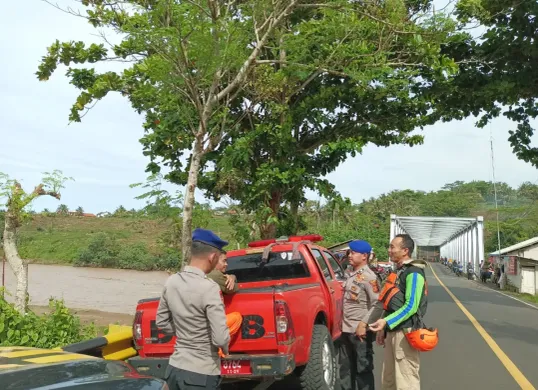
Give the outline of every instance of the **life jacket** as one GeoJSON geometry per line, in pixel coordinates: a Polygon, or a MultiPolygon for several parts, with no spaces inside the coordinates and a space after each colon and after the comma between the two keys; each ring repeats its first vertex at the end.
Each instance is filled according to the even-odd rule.
{"type": "MultiPolygon", "coordinates": [[[[416,260],[402,266],[397,272],[391,272],[387,277],[384,285],[377,299],[383,303],[383,308],[389,315],[403,307],[405,303],[406,285],[406,279],[409,274],[416,272],[420,273],[425,278],[424,269],[416,265],[424,264],[424,261],[416,260]]],[[[425,284],[418,311],[419,312],[397,326],[394,330],[409,328],[417,328],[422,326],[420,318],[425,316],[427,309],[427,304],[428,286],[426,281],[425,284]]]]}

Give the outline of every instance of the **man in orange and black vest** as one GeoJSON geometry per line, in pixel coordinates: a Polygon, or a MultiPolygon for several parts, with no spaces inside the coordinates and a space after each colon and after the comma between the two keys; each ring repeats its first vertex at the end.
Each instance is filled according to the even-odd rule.
{"type": "MultiPolygon", "coordinates": [[[[397,272],[390,274],[379,296],[379,304],[383,305],[383,316],[368,327],[372,331],[377,332],[377,343],[385,346],[385,353],[382,374],[382,390],[420,390],[419,368],[420,364],[419,350],[410,341],[409,335],[414,330],[423,327],[422,320],[427,308],[427,288],[425,274],[425,262],[411,259],[414,248],[414,243],[410,236],[405,234],[399,234],[390,242],[389,253],[391,260],[396,264],[397,272]]],[[[369,320],[373,320],[373,313],[369,320]]]]}

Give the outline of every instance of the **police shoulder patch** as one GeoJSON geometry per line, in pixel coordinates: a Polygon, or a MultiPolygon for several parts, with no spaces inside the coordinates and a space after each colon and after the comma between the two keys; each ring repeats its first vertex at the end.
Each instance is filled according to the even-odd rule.
{"type": "Polygon", "coordinates": [[[370,283],[372,287],[372,289],[374,292],[375,293],[379,293],[380,289],[379,291],[379,286],[377,280],[370,280],[369,284],[370,283]]]}
{"type": "Polygon", "coordinates": [[[361,283],[359,282],[363,282],[365,279],[364,275],[362,273],[355,275],[355,281],[361,283]]]}

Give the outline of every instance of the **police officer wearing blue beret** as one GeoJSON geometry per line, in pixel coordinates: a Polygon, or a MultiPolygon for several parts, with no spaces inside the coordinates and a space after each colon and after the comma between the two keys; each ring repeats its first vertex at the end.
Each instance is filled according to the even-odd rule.
{"type": "Polygon", "coordinates": [[[169,277],[165,284],[158,308],[156,325],[166,333],[176,335],[177,339],[173,354],[170,358],[165,377],[170,390],[219,389],[221,380],[220,375],[220,358],[218,354],[219,347],[227,355],[230,337],[219,286],[207,276],[215,267],[228,242],[224,241],[211,231],[197,228],[192,235],[191,262],[183,270],[169,277]]]}
{"type": "Polygon", "coordinates": [[[379,287],[376,274],[369,268],[368,261],[372,248],[368,242],[361,240],[354,240],[349,243],[349,253],[348,257],[350,268],[346,274],[347,278],[344,287],[343,321],[341,343],[339,351],[341,386],[343,390],[374,390],[373,359],[373,344],[374,334],[365,328],[372,308],[377,301],[379,291],[379,287]]]}

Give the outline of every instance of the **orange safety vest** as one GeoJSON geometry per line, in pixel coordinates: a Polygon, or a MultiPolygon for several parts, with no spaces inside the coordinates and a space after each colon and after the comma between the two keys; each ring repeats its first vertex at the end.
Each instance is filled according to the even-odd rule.
{"type": "MultiPolygon", "coordinates": [[[[389,305],[392,299],[396,294],[400,292],[400,290],[398,286],[399,282],[398,278],[398,274],[392,271],[387,277],[384,285],[380,293],[379,292],[378,300],[383,303],[383,310],[389,310],[389,305]]],[[[428,285],[425,281],[424,291],[424,295],[427,296],[428,294],[428,285]]]]}

